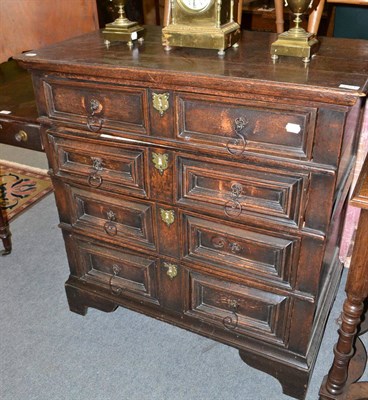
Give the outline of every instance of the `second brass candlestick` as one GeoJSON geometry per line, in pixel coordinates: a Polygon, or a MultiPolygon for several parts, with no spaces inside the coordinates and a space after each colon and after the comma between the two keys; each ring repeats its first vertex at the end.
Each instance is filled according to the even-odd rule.
{"type": "Polygon", "coordinates": [[[313,0],[285,0],[285,4],[289,6],[290,10],[292,11],[296,18],[294,19],[295,27],[279,35],[277,40],[271,45],[271,57],[275,60],[280,56],[286,56],[301,57],[303,62],[307,63],[310,62],[311,56],[317,52],[319,46],[319,42],[314,34],[306,32],[300,25],[302,21],[301,17],[311,5],[313,0]]]}

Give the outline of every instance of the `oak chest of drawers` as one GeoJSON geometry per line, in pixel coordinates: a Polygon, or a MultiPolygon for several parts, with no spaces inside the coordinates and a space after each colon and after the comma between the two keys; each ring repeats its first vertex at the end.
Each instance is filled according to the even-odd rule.
{"type": "Polygon", "coordinates": [[[300,399],[304,398],[341,271],[338,250],[345,204],[354,164],[359,125],[367,88],[367,44],[363,41],[347,49],[344,40],[325,39],[319,54],[306,68],[299,60],[285,58],[272,65],[268,47],[274,37],[261,33],[244,33],[241,46],[220,58],[212,51],[179,49],[167,54],[162,51],[159,28],[147,29],[145,43],[131,48],[119,43],[106,48],[98,31],[39,51],[33,56],[22,55],[17,60],[32,72],[44,143],[48,157],[70,268],[66,289],[70,310],[84,315],[90,306],[109,312],[120,306],[127,307],[238,348],[244,362],[278,377],[285,393],[300,399]],[[351,53],[347,60],[336,58],[342,48],[351,53]]]}

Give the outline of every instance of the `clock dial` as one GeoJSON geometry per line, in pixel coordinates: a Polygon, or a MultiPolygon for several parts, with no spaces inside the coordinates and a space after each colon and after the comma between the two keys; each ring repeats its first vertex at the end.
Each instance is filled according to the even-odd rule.
{"type": "Polygon", "coordinates": [[[178,0],[178,3],[184,7],[186,9],[195,12],[199,12],[203,11],[211,4],[213,0],[178,0]]]}

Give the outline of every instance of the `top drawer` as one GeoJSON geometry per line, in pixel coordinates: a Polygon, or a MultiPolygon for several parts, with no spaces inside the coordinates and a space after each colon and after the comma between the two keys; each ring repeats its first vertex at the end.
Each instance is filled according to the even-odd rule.
{"type": "Polygon", "coordinates": [[[239,100],[235,102],[231,99],[189,94],[181,94],[176,97],[176,105],[178,112],[177,130],[176,135],[178,139],[187,143],[200,144],[201,146],[218,147],[235,156],[241,156],[245,151],[258,152],[300,159],[310,159],[312,147],[317,108],[312,108],[281,105],[252,101],[251,103],[239,100]]]}
{"type": "Polygon", "coordinates": [[[48,115],[52,118],[84,125],[89,130],[93,132],[97,132],[104,128],[116,128],[135,133],[146,134],[148,124],[147,97],[146,90],[141,88],[129,88],[109,85],[105,85],[74,81],[64,81],[60,79],[51,79],[44,82],[45,93],[46,97],[48,115]]]}

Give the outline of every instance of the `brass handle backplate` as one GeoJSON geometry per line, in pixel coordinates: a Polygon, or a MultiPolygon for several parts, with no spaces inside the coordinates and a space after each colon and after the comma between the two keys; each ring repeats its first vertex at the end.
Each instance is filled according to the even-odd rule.
{"type": "Polygon", "coordinates": [[[102,163],[102,159],[97,157],[91,157],[92,162],[92,166],[94,170],[98,171],[102,171],[103,169],[102,163]]]}
{"type": "Polygon", "coordinates": [[[89,113],[90,111],[91,115],[94,115],[101,112],[103,107],[99,100],[95,99],[90,99],[89,104],[89,113]]]}
{"type": "Polygon", "coordinates": [[[234,254],[236,254],[240,253],[243,249],[242,247],[239,243],[231,241],[228,239],[223,237],[217,236],[211,239],[212,244],[216,249],[227,250],[234,254]]]}
{"type": "Polygon", "coordinates": [[[91,115],[87,117],[87,126],[90,131],[96,133],[100,131],[102,127],[103,121],[101,118],[93,115],[91,115]]]}

